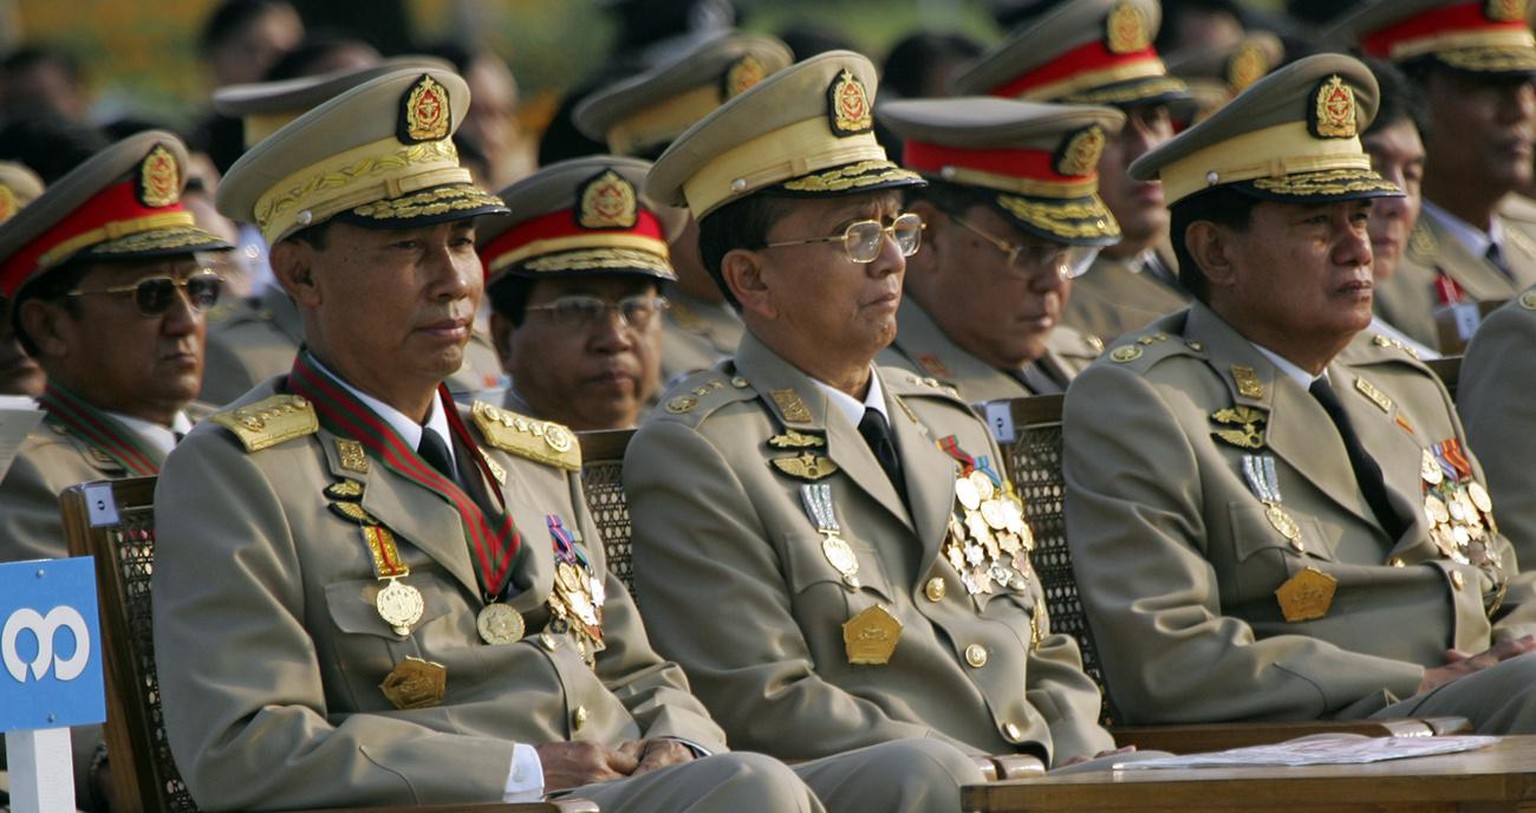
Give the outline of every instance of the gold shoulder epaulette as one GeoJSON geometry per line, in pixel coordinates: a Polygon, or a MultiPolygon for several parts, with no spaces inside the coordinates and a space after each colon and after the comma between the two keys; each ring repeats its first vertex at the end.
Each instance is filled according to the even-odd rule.
{"type": "Polygon", "coordinates": [[[237,436],[248,452],[255,452],[292,439],[315,433],[319,428],[317,416],[312,405],[303,397],[290,394],[279,394],[251,404],[212,415],[207,419],[227,428],[237,436]]]}
{"type": "Polygon", "coordinates": [[[573,433],[562,424],[535,419],[476,400],[472,407],[472,414],[477,427],[488,445],[515,455],[578,473],[582,466],[580,448],[573,433]]]}
{"type": "Polygon", "coordinates": [[[881,367],[880,371],[884,382],[892,394],[903,396],[915,396],[944,397],[965,404],[956,388],[935,378],[922,376],[897,367],[881,367]]]}

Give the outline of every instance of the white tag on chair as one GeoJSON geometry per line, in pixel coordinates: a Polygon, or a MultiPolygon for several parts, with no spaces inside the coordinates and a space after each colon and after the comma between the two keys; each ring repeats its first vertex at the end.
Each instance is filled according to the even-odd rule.
{"type": "Polygon", "coordinates": [[[111,482],[91,484],[84,489],[84,494],[87,506],[89,523],[92,528],[116,524],[120,521],[111,482]]]}
{"type": "Polygon", "coordinates": [[[985,419],[999,444],[1011,444],[1017,439],[1009,400],[997,400],[988,402],[984,405],[985,419]]]}

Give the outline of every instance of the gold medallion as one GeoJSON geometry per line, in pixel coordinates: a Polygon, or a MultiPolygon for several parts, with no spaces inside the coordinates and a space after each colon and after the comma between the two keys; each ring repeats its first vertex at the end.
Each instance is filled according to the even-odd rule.
{"type": "Polygon", "coordinates": [[[1449,557],[1453,555],[1457,552],[1456,544],[1448,529],[1444,526],[1437,526],[1431,529],[1430,534],[1431,539],[1444,556],[1449,557]]]}
{"type": "Polygon", "coordinates": [[[408,656],[385,677],[379,687],[388,700],[398,709],[403,710],[434,707],[442,704],[446,691],[446,668],[441,664],[408,656]]]}
{"type": "Polygon", "coordinates": [[[1268,53],[1256,43],[1248,42],[1241,46],[1228,62],[1226,70],[1226,81],[1234,93],[1240,92],[1268,73],[1271,67],[1268,53]]]}
{"type": "Polygon", "coordinates": [[[426,73],[410,87],[402,99],[397,128],[397,139],[405,144],[442,140],[450,134],[452,113],[447,89],[426,73]]]}
{"type": "Polygon", "coordinates": [[[419,621],[424,611],[424,599],[419,590],[411,585],[402,583],[396,578],[389,578],[384,586],[375,597],[375,607],[378,614],[392,629],[398,636],[406,636],[410,634],[412,626],[419,621]]]}
{"type": "Polygon", "coordinates": [[[978,490],[968,477],[963,476],[957,478],[955,484],[955,498],[967,511],[974,511],[979,507],[981,500],[978,490]]]}
{"type": "Polygon", "coordinates": [[[861,586],[857,576],[860,566],[856,555],[849,544],[842,538],[834,534],[826,534],[823,539],[821,546],[824,556],[831,565],[840,575],[847,585],[856,589],[861,586]]]}
{"type": "Polygon", "coordinates": [[[1277,504],[1266,504],[1265,509],[1265,516],[1274,529],[1293,544],[1297,550],[1303,550],[1300,528],[1296,521],[1291,517],[1277,504]]]}
{"type": "Polygon", "coordinates": [[[1309,110],[1309,123],[1312,134],[1319,138],[1354,138],[1357,134],[1356,104],[1353,89],[1344,83],[1341,77],[1336,74],[1321,82],[1314,92],[1313,104],[1309,110]]]}
{"type": "Polygon", "coordinates": [[[731,99],[761,82],[768,73],[766,67],[755,55],[746,54],[733,63],[723,76],[722,83],[722,102],[731,99]]]}
{"type": "Polygon", "coordinates": [[[987,499],[980,504],[979,511],[988,528],[994,531],[1001,531],[1007,528],[1006,516],[1002,501],[995,499],[987,499]]]}
{"type": "Polygon", "coordinates": [[[556,564],[556,581],[560,588],[567,593],[578,593],[583,591],[585,586],[584,580],[576,566],[568,562],[562,561],[556,564]]]}
{"type": "Polygon", "coordinates": [[[141,162],[138,180],[138,195],[140,200],[146,207],[158,208],[178,203],[182,186],[179,166],[171,152],[164,145],[156,144],[141,162]]]}
{"type": "Polygon", "coordinates": [[[341,438],[336,438],[336,447],[340,466],[345,470],[361,474],[367,474],[369,470],[369,464],[363,445],[357,441],[341,438]]]}
{"type": "Polygon", "coordinates": [[[995,494],[995,487],[991,478],[981,471],[974,470],[970,473],[969,478],[976,489],[979,499],[982,501],[991,500],[995,494]]]}
{"type": "Polygon", "coordinates": [[[1491,513],[1493,506],[1490,496],[1484,487],[1476,481],[1472,481],[1467,486],[1467,493],[1474,506],[1481,512],[1485,514],[1491,513]]]}
{"type": "Polygon", "coordinates": [[[0,184],[0,222],[4,222],[14,216],[21,206],[16,195],[10,187],[0,184]]]}
{"type": "Polygon", "coordinates": [[[1284,582],[1275,592],[1276,597],[1286,622],[1295,623],[1324,617],[1330,609],[1338,581],[1332,576],[1312,567],[1307,567],[1284,582]]]}
{"type": "Polygon", "coordinates": [[[874,605],[857,614],[842,625],[847,660],[850,665],[883,665],[888,663],[898,642],[902,627],[900,621],[880,605],[874,605]]]}
{"type": "Polygon", "coordinates": [[[1451,516],[1446,504],[1436,494],[1425,494],[1424,503],[1426,517],[1431,524],[1438,525],[1449,523],[1451,516]]]}
{"type": "Polygon", "coordinates": [[[873,127],[872,111],[867,92],[861,80],[845,68],[833,81],[827,91],[830,124],[833,133],[838,137],[847,137],[871,131],[873,127]]]}
{"type": "Polygon", "coordinates": [[[1113,361],[1120,363],[1127,363],[1140,358],[1143,352],[1140,347],[1133,345],[1126,345],[1114,349],[1110,354],[1113,361]]]}
{"type": "Polygon", "coordinates": [[[476,618],[477,629],[482,640],[487,644],[496,645],[512,644],[522,639],[525,632],[525,623],[521,614],[505,603],[496,602],[487,605],[480,610],[476,618]]]}
{"type": "Polygon", "coordinates": [[[1444,480],[1444,473],[1436,458],[1430,449],[1424,449],[1421,458],[1421,477],[1423,481],[1431,486],[1439,485],[1444,480]]]}
{"type": "Polygon", "coordinates": [[[1483,12],[1485,17],[1491,22],[1524,22],[1526,18],[1526,0],[1485,0],[1483,12]]]}
{"type": "Polygon", "coordinates": [[[639,210],[636,190],[629,181],[612,170],[606,170],[585,183],[580,190],[577,224],[584,229],[631,229],[637,224],[639,210]]]}
{"type": "Polygon", "coordinates": [[[1058,174],[1066,176],[1087,176],[1095,171],[1106,142],[1106,136],[1102,127],[1096,124],[1077,130],[1064,142],[1055,157],[1055,167],[1058,174]]]}

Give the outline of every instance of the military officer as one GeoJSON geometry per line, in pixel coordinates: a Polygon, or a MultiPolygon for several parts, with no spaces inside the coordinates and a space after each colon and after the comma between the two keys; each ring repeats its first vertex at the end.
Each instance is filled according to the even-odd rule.
{"type": "Polygon", "coordinates": [[[514,215],[488,218],[477,229],[478,252],[486,269],[487,290],[492,303],[491,333],[511,382],[503,406],[581,430],[633,428],[660,388],[661,319],[668,302],[657,292],[661,281],[673,280],[663,223],[638,193],[650,162],[610,156],[597,156],[556,163],[498,193],[514,215]]]}
{"type": "Polygon", "coordinates": [[[1536,43],[1524,17],[1525,2],[1471,2],[1467,0],[1371,0],[1345,16],[1327,36],[1335,42],[1356,44],[1365,55],[1396,62],[1423,92],[1428,112],[1424,141],[1427,155],[1423,185],[1423,212],[1409,244],[1409,258],[1447,278],[1445,301],[1507,300],[1536,281],[1536,217],[1519,214],[1502,203],[1510,192],[1531,182],[1533,130],[1536,126],[1536,93],[1530,81],[1536,73],[1536,43]]]}
{"type": "MultiPolygon", "coordinates": [[[[229,244],[195,226],[192,215],[180,203],[187,157],[184,145],[170,132],[147,131],[107,147],[68,173],[0,227],[0,290],[9,303],[20,343],[47,375],[47,385],[38,400],[47,417],[26,439],[0,485],[0,561],[65,557],[68,551],[58,504],[59,491],[81,482],[155,473],[179,435],[191,429],[202,371],[205,313],[218,299],[221,281],[197,252],[229,250],[229,244]]],[[[91,810],[103,785],[91,785],[88,774],[101,738],[98,726],[74,731],[75,799],[91,810]]]]}
{"type": "Polygon", "coordinates": [[[1064,433],[1067,531],[1084,606],[1099,640],[1111,700],[1126,723],[1460,715],[1484,732],[1536,731],[1536,667],[1531,575],[1520,572],[1512,548],[1494,525],[1485,480],[1440,380],[1396,343],[1361,332],[1371,320],[1371,251],[1366,222],[1371,199],[1402,194],[1373,171],[1357,139],[1376,109],[1376,83],[1367,68],[1347,56],[1327,54],[1302,59],[1257,82],[1218,113],[1132,165],[1137,178],[1162,178],[1184,269],[1198,281],[1198,302],[1124,340],[1077,378],[1067,396],[1064,433]]]}
{"type": "Polygon", "coordinates": [[[790,758],[811,758],[903,737],[919,737],[971,754],[1033,754],[1049,765],[1096,753],[1112,744],[1097,720],[1099,698],[1071,638],[1052,633],[1031,566],[1021,504],[1001,476],[1001,457],[985,425],[950,391],[907,372],[875,368],[871,361],[895,336],[905,258],[918,251],[923,224],[901,208],[900,190],[922,182],[917,174],[892,164],[873,137],[874,68],[858,54],[836,50],[807,59],[768,78],[703,119],[657,161],[646,186],[656,200],[685,203],[699,222],[705,265],[743,315],[747,330],[734,359],[676,384],[631,441],[623,470],[633,518],[636,589],[653,641],[681,664],[734,743],[790,758]]]}
{"type": "Polygon", "coordinates": [[[1168,239],[1168,218],[1160,185],[1130,177],[1126,171],[1132,161],[1174,135],[1169,105],[1190,98],[1185,82],[1169,75],[1153,44],[1162,19],[1159,0],[1051,0],[1036,5],[1043,10],[952,80],[958,95],[991,95],[1030,101],[1116,106],[1126,114],[1126,124],[1106,141],[1099,163],[1099,194],[1122,228],[1121,241],[1103,250],[1085,275],[1076,281],[1062,321],[1068,325],[1107,341],[1188,304],[1189,295],[1180,287],[1168,239]]]}
{"type": "MultiPolygon", "coordinates": [[[[45,375],[36,361],[22,349],[16,338],[7,306],[0,299],[0,395],[12,395],[34,397],[41,395],[46,381],[45,375]]],[[[24,206],[43,193],[44,186],[40,178],[23,164],[0,160],[0,223],[10,219],[24,206]]]]}
{"type": "MultiPolygon", "coordinates": [[[[299,311],[270,274],[266,244],[253,224],[241,222],[238,260],[252,277],[256,292],[250,300],[234,299],[215,312],[208,331],[208,356],[202,400],[214,404],[229,403],[269,376],[288,371],[303,338],[299,311]]],[[[214,108],[222,115],[241,119],[247,149],[308,110],[346,90],[388,72],[406,67],[449,69],[447,62],[428,56],[412,55],[392,58],[374,66],[288,80],[228,86],[214,92],[214,108]]],[[[489,339],[478,328],[466,350],[466,365],[449,378],[448,386],[457,396],[503,387],[504,383],[489,339]]]]}
{"type": "Polygon", "coordinates": [[[1520,562],[1536,562],[1536,498],[1530,466],[1536,416],[1525,382],[1532,380],[1528,375],[1536,331],[1536,289],[1530,289],[1494,312],[1481,324],[1463,359],[1457,391],[1457,401],[1470,444],[1487,470],[1488,488],[1496,504],[1499,527],[1515,547],[1520,562]]]}
{"type": "MultiPolygon", "coordinates": [[[[724,32],[705,38],[644,73],[597,90],[574,109],[574,123],[589,137],[606,143],[611,154],[652,160],[688,127],[727,100],[794,61],[789,48],[773,37],[735,32],[724,32]]],[[[677,278],[663,288],[670,304],[662,323],[662,375],[665,382],[701,370],[734,353],[742,334],[741,318],[722,296],[702,264],[698,247],[698,230],[690,217],[670,239],[671,262],[677,278]]]]}
{"type": "Polygon", "coordinates": [[[1284,45],[1280,38],[1267,31],[1255,31],[1246,34],[1239,40],[1228,45],[1217,47],[1198,45],[1167,55],[1168,71],[1186,83],[1190,92],[1189,99],[1170,101],[1170,112],[1176,130],[1181,130],[1207,118],[1236,95],[1286,61],[1284,45]]]}
{"type": "Polygon", "coordinates": [[[188,410],[200,388],[206,311],[218,300],[222,281],[195,252],[229,250],[228,243],[196,227],[178,198],[185,181],[186,149],[173,134],[150,130],[110,146],[70,172],[0,228],[0,289],[11,303],[19,341],[47,374],[48,386],[38,401],[49,416],[30,436],[0,486],[0,561],[67,556],[57,497],[60,490],[83,481],[156,473],[168,450],[193,425],[188,410]]]}
{"type": "Polygon", "coordinates": [[[441,381],[459,367],[483,280],[474,248],[474,218],[505,210],[500,200],[472,186],[450,140],[469,103],[465,81],[447,71],[410,69],[384,75],[333,98],[281,129],[234,164],[219,192],[220,210],[261,227],[273,248],[273,271],[304,316],[305,347],[286,376],[273,377],[198,428],[168,462],[156,492],[155,636],[168,741],[194,799],[212,810],[536,799],[572,789],[608,810],[822,810],[804,782],[819,785],[829,808],[921,809],[934,768],[915,750],[888,748],[797,766],[800,777],[762,755],[725,753],[724,738],[675,667],[652,652],[628,594],[610,573],[581,489],[579,447],[566,427],[486,405],[455,407],[441,381]]]}
{"type": "Polygon", "coordinates": [[[1102,352],[1101,342],[1059,323],[1073,280],[1090,266],[1099,249],[1118,240],[1118,225],[1096,192],[1098,158],[1105,142],[1122,124],[1125,116],[1114,108],[1036,104],[998,98],[895,101],[879,105],[877,118],[903,140],[902,165],[923,175],[930,185],[906,190],[907,208],[925,222],[924,247],[908,261],[896,340],[878,360],[952,385],[968,403],[1063,392],[1072,377],[1102,352]]]}

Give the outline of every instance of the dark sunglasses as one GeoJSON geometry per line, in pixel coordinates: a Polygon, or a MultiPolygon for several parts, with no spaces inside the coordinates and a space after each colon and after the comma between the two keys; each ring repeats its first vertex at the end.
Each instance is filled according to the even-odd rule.
{"type": "Polygon", "coordinates": [[[185,290],[187,300],[194,310],[204,312],[213,307],[219,299],[224,281],[222,277],[210,270],[204,270],[182,279],[167,277],[153,277],[142,279],[131,285],[89,290],[75,290],[64,294],[71,297],[98,294],[133,294],[135,303],[140,313],[147,317],[158,316],[170,309],[177,297],[177,289],[185,290]]]}

